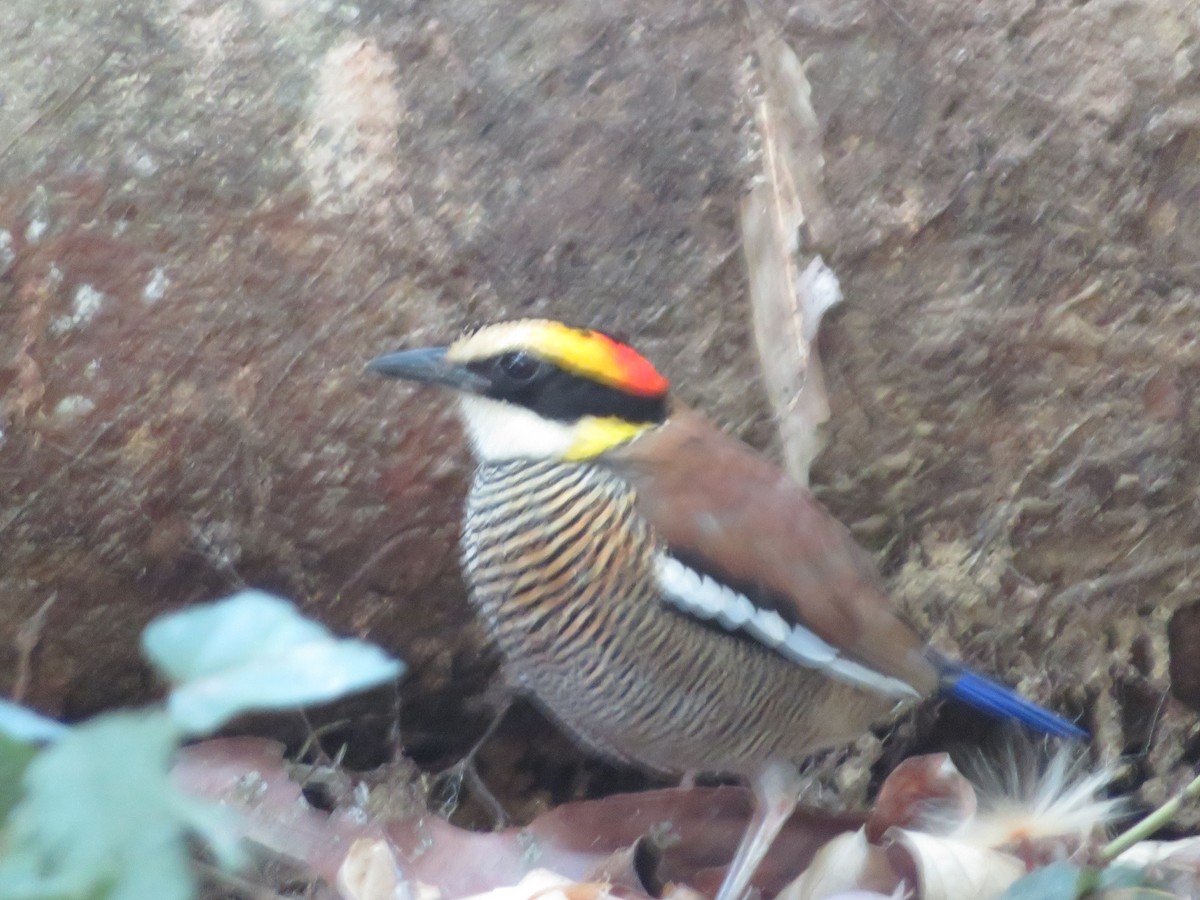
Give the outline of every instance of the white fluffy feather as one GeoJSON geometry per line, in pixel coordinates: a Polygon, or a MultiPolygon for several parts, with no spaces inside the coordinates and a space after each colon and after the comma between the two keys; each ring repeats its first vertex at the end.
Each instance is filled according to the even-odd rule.
{"type": "Polygon", "coordinates": [[[957,835],[963,840],[982,846],[997,847],[1025,842],[1070,838],[1081,841],[1091,834],[1104,831],[1113,821],[1126,813],[1128,805],[1124,799],[1104,797],[1104,792],[1115,776],[1115,768],[1108,766],[1092,769],[1086,756],[1079,755],[1071,748],[1061,748],[1047,759],[1041,757],[1038,746],[1015,740],[1005,743],[991,755],[968,759],[966,768],[969,779],[976,784],[979,795],[979,814],[957,835]]]}

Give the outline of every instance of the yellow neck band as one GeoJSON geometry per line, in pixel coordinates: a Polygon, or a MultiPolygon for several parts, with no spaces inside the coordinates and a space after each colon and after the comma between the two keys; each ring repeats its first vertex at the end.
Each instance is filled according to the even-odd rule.
{"type": "Polygon", "coordinates": [[[616,417],[588,417],[581,418],[574,427],[574,440],[564,456],[569,461],[582,461],[595,458],[615,447],[630,441],[645,431],[653,427],[653,423],[632,423],[616,417]]]}

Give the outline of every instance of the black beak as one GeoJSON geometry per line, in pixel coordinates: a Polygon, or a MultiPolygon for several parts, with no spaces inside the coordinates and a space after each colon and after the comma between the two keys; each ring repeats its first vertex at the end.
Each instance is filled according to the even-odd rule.
{"type": "Polygon", "coordinates": [[[440,385],[474,393],[481,393],[490,386],[490,382],[484,377],[463,366],[447,361],[445,347],[434,347],[395,352],[378,357],[368,363],[367,370],[389,377],[398,378],[426,384],[440,385]]]}

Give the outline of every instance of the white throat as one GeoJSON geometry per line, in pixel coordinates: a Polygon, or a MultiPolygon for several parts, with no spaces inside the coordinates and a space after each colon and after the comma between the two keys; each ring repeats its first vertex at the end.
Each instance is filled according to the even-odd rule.
{"type": "Polygon", "coordinates": [[[556,459],[566,458],[577,439],[576,430],[571,424],[548,420],[520,406],[465,393],[459,397],[461,414],[476,457],[482,462],[487,462],[519,458],[556,459]]]}

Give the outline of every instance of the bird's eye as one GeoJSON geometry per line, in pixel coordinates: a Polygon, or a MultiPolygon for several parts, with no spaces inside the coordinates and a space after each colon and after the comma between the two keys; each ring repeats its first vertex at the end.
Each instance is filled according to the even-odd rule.
{"type": "Polygon", "coordinates": [[[531,355],[522,351],[510,351],[501,355],[497,362],[497,367],[508,380],[522,383],[530,381],[542,370],[542,364],[538,359],[531,355]]]}

